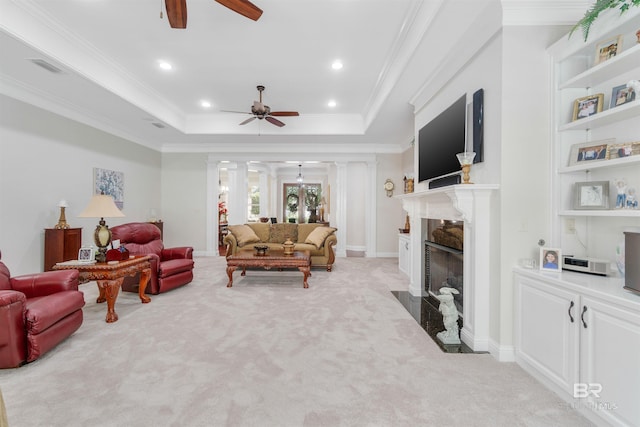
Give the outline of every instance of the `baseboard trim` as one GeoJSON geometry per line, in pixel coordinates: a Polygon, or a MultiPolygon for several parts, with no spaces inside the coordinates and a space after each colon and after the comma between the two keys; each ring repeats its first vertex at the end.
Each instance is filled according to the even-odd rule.
{"type": "Polygon", "coordinates": [[[489,340],[489,351],[492,355],[496,359],[501,362],[515,362],[515,347],[511,345],[501,345],[497,342],[493,340],[489,340]]]}

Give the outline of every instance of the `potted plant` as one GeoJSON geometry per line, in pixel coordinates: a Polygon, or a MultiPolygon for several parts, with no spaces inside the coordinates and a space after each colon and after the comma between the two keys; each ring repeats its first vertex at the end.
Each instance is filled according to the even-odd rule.
{"type": "Polygon", "coordinates": [[[581,28],[585,41],[587,40],[589,33],[590,27],[601,13],[608,9],[619,9],[621,14],[627,11],[632,6],[640,6],[640,0],[596,0],[594,4],[589,8],[582,19],[575,24],[569,35],[570,37],[576,29],[581,28]]]}

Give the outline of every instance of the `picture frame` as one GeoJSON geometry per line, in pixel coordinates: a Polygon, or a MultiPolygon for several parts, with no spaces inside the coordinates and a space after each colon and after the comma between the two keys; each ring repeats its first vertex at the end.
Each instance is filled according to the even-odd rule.
{"type": "Polygon", "coordinates": [[[617,35],[599,42],[596,47],[595,58],[594,65],[598,65],[614,57],[619,54],[622,50],[622,35],[617,35]]]}
{"type": "Polygon", "coordinates": [[[560,248],[542,247],[541,246],[539,254],[539,268],[544,271],[561,272],[561,266],[562,252],[560,248]]]}
{"type": "Polygon", "coordinates": [[[609,209],[609,181],[591,181],[589,182],[578,182],[574,183],[574,201],[573,210],[605,210],[609,209]]]}
{"type": "Polygon", "coordinates": [[[95,262],[95,248],[93,247],[82,247],[79,249],[78,256],[78,262],[85,263],[91,263],[95,262]]]}
{"type": "Polygon", "coordinates": [[[106,169],[94,168],[94,194],[103,194],[112,196],[117,207],[122,210],[123,209],[124,195],[124,174],[125,173],[106,169]]]}
{"type": "Polygon", "coordinates": [[[632,87],[631,89],[626,84],[617,86],[612,89],[612,94],[610,102],[610,108],[614,108],[625,104],[631,102],[635,100],[635,92],[632,87]]]}
{"type": "Polygon", "coordinates": [[[597,94],[591,95],[579,98],[574,101],[572,120],[574,121],[588,117],[589,117],[603,111],[604,95],[602,92],[597,94]]]}
{"type": "Polygon", "coordinates": [[[604,160],[608,160],[610,155],[609,146],[615,142],[615,138],[611,139],[601,140],[575,144],[571,146],[568,164],[570,166],[581,164],[586,162],[590,163],[604,160]]]}
{"type": "Polygon", "coordinates": [[[640,155],[640,141],[636,142],[631,142],[616,144],[608,144],[608,154],[609,160],[620,158],[630,157],[631,156],[640,155]]]}

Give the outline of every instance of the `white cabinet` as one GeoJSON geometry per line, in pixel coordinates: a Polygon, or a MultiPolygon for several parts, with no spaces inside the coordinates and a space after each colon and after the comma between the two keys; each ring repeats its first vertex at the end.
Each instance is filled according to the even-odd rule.
{"type": "Polygon", "coordinates": [[[398,257],[399,269],[408,276],[410,275],[411,246],[410,241],[410,234],[404,233],[399,235],[398,244],[399,244],[398,253],[398,257]]]}
{"type": "Polygon", "coordinates": [[[623,278],[603,277],[567,272],[556,274],[518,268],[515,273],[515,332],[516,362],[535,377],[559,393],[570,405],[598,423],[619,426],[640,426],[640,333],[640,297],[622,289],[623,278]]]}
{"type": "Polygon", "coordinates": [[[614,181],[625,180],[628,188],[634,188],[640,195],[640,143],[631,157],[616,157],[617,150],[612,150],[611,159],[583,161],[570,165],[571,150],[576,144],[597,145],[601,143],[616,144],[640,142],[640,95],[633,101],[614,107],[611,102],[614,87],[624,85],[631,79],[640,79],[640,45],[635,34],[640,27],[640,8],[630,8],[627,13],[620,15],[618,9],[612,9],[602,14],[594,24],[588,42],[584,42],[579,31],[570,38],[564,37],[549,48],[552,67],[551,105],[552,109],[552,160],[551,193],[553,214],[551,246],[562,247],[564,253],[613,260],[617,244],[623,239],[622,232],[626,228],[640,226],[640,210],[626,209],[614,209],[617,192],[614,181]],[[574,209],[575,182],[604,181],[609,182],[609,209],[574,209]],[[603,93],[602,112],[573,121],[573,110],[576,99],[603,93]],[[598,44],[619,35],[623,38],[617,55],[596,65],[595,61],[598,44]]]}

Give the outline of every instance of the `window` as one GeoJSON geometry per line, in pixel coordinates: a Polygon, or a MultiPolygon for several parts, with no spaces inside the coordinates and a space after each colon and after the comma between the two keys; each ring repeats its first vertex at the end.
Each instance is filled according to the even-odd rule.
{"type": "Polygon", "coordinates": [[[305,184],[301,186],[297,184],[284,184],[283,191],[283,202],[284,222],[295,222],[299,223],[316,222],[317,218],[319,205],[322,198],[321,184],[305,184]]]}

